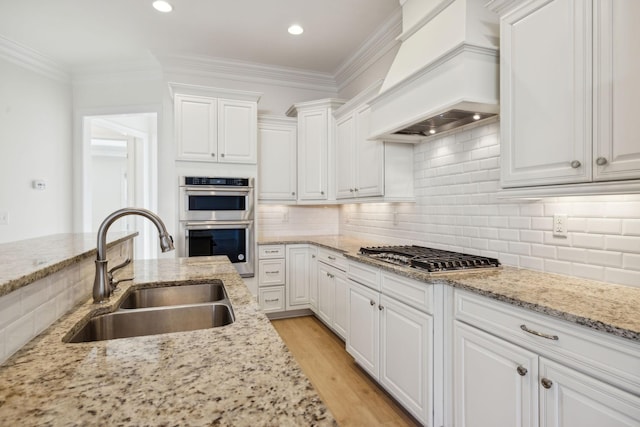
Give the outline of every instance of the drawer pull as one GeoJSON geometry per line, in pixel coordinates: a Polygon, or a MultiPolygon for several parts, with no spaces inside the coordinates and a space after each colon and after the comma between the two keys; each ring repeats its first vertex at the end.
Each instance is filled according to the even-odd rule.
{"type": "Polygon", "coordinates": [[[279,253],[279,250],[266,250],[265,252],[270,254],[273,253],[279,253]]]}
{"type": "Polygon", "coordinates": [[[546,378],[542,378],[541,381],[542,386],[546,389],[550,389],[552,387],[553,383],[552,381],[546,378]]]}
{"type": "Polygon", "coordinates": [[[279,270],[277,271],[266,271],[265,274],[279,274],[279,270]]]}
{"type": "Polygon", "coordinates": [[[332,256],[330,256],[326,257],[330,260],[335,261],[336,259],[336,258],[332,256]]]}
{"type": "Polygon", "coordinates": [[[560,338],[556,335],[545,334],[534,330],[529,329],[524,323],[520,327],[522,330],[526,332],[543,338],[552,340],[556,341],[560,338]]]}
{"type": "Polygon", "coordinates": [[[521,376],[525,376],[527,374],[528,370],[522,366],[518,366],[517,369],[517,373],[521,376]]]}
{"type": "Polygon", "coordinates": [[[277,299],[266,299],[263,301],[268,302],[278,302],[279,300],[279,298],[275,298],[277,299]]]}

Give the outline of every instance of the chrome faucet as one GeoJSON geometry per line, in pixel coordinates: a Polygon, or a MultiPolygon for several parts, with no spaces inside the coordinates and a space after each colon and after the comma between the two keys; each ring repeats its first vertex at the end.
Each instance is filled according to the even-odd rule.
{"type": "MultiPolygon", "coordinates": [[[[113,292],[113,277],[107,269],[106,248],[106,237],[109,227],[118,219],[124,216],[131,215],[139,215],[147,218],[154,223],[159,232],[160,246],[163,253],[174,249],[173,238],[169,235],[163,222],[156,214],[148,210],[139,208],[124,208],[114,212],[107,216],[100,226],[98,231],[97,242],[97,258],[95,262],[96,267],[96,271],[93,289],[93,295],[94,303],[100,303],[107,299],[113,292]]],[[[123,267],[124,265],[115,267],[123,267]]]]}

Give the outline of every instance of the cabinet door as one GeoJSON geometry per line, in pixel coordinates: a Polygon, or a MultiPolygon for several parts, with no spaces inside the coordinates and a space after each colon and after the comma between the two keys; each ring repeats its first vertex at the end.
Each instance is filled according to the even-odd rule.
{"type": "Polygon", "coordinates": [[[538,396],[537,392],[538,362],[536,354],[457,321],[454,327],[454,366],[453,370],[454,384],[453,404],[454,408],[454,425],[458,427],[533,427],[538,425],[538,396]]]}
{"type": "Polygon", "coordinates": [[[346,274],[336,269],[332,269],[334,284],[334,308],[333,329],[341,338],[346,339],[348,326],[347,312],[348,284],[346,274]]]}
{"type": "Polygon", "coordinates": [[[371,141],[367,140],[370,132],[370,106],[365,106],[356,112],[356,136],[354,141],[355,151],[354,157],[355,179],[355,192],[357,197],[367,197],[380,196],[384,195],[384,141],[371,141]]]}
{"type": "Polygon", "coordinates": [[[287,294],[287,309],[293,309],[306,308],[309,303],[309,258],[308,245],[287,245],[286,251],[287,253],[287,265],[286,274],[287,278],[286,282],[287,294]]]}
{"type": "Polygon", "coordinates": [[[309,265],[309,301],[311,309],[314,313],[318,313],[318,267],[317,248],[314,246],[310,246],[309,249],[310,260],[309,265]]]}
{"type": "Polygon", "coordinates": [[[317,313],[320,319],[330,326],[332,325],[334,313],[334,299],[335,295],[334,288],[334,282],[331,277],[330,268],[325,263],[317,263],[318,269],[317,279],[318,293],[318,306],[317,313]]]}
{"type": "Polygon", "coordinates": [[[397,399],[420,421],[426,425],[432,425],[431,418],[432,408],[433,352],[433,320],[431,316],[413,309],[388,297],[382,295],[380,305],[380,370],[380,383],[397,399]]]}
{"type": "Polygon", "coordinates": [[[366,287],[349,280],[348,285],[348,321],[346,345],[347,351],[351,354],[361,367],[367,371],[376,381],[379,377],[379,307],[379,293],[366,287]]]}
{"type": "Polygon", "coordinates": [[[257,164],[257,104],[254,102],[234,100],[218,99],[218,142],[219,162],[231,163],[257,164]]]}
{"type": "Polygon", "coordinates": [[[216,161],[217,149],[217,130],[216,126],[217,114],[217,99],[176,94],[174,98],[174,122],[177,151],[177,158],[181,160],[212,161],[216,161]]]}
{"type": "Polygon", "coordinates": [[[540,427],[628,427],[640,425],[640,397],[628,393],[554,362],[541,358],[540,363],[540,427]]]}
{"type": "Polygon", "coordinates": [[[635,125],[639,112],[640,86],[638,79],[640,72],[640,56],[633,40],[640,40],[640,27],[637,22],[640,15],[640,3],[636,0],[599,0],[594,2],[594,97],[594,180],[608,180],[640,178],[640,146],[635,125]]]}
{"type": "Polygon", "coordinates": [[[298,112],[298,184],[299,200],[327,200],[328,155],[329,119],[327,108],[316,110],[298,112]]]}
{"type": "Polygon", "coordinates": [[[336,147],[335,158],[336,190],[336,198],[341,199],[355,197],[354,182],[354,148],[355,138],[354,115],[351,114],[337,121],[336,128],[336,147]]]}
{"type": "Polygon", "coordinates": [[[501,147],[502,185],[508,187],[584,182],[591,180],[592,114],[591,76],[592,62],[591,21],[591,2],[580,0],[534,0],[504,17],[501,23],[501,147]]]}
{"type": "Polygon", "coordinates": [[[258,200],[296,200],[297,170],[297,156],[296,138],[297,126],[293,125],[259,124],[259,164],[258,168],[259,184],[258,200]]]}

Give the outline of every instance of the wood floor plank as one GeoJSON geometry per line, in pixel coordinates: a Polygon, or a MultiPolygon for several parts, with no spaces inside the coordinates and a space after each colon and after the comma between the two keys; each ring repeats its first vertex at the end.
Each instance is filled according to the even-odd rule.
{"type": "Polygon", "coordinates": [[[334,415],[339,425],[344,427],[359,426],[414,426],[419,425],[360,368],[346,351],[344,342],[334,334],[313,316],[273,320],[272,323],[324,401],[334,415]]]}

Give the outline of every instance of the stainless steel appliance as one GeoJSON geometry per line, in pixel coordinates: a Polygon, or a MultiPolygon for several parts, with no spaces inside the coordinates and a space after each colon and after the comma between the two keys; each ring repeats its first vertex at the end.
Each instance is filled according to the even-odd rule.
{"type": "Polygon", "coordinates": [[[396,246],[362,247],[359,254],[385,262],[417,269],[427,272],[459,272],[463,270],[468,271],[478,269],[498,269],[501,265],[498,259],[431,248],[413,245],[411,246],[396,246]]]}
{"type": "Polygon", "coordinates": [[[180,221],[206,221],[229,220],[252,220],[254,213],[254,191],[253,178],[198,177],[184,176],[180,178],[180,221]]]}
{"type": "Polygon", "coordinates": [[[254,225],[254,199],[253,178],[201,177],[182,176],[180,180],[180,208],[181,236],[179,248],[182,255],[187,257],[227,255],[242,277],[254,277],[254,252],[255,248],[254,225]]]}

